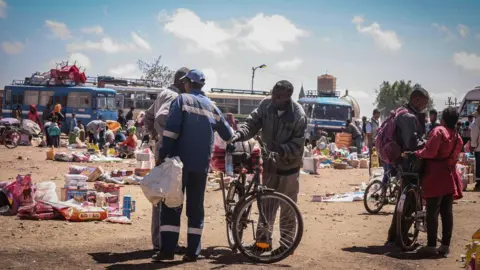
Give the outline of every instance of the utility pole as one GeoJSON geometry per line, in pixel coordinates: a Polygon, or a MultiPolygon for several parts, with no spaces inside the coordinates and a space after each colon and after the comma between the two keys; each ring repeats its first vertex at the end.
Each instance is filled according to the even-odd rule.
{"type": "Polygon", "coordinates": [[[252,67],[252,73],[251,88],[252,93],[253,93],[254,87],[254,83],[255,71],[259,68],[264,68],[268,67],[264,64],[261,65],[256,67],[252,67]]]}
{"type": "Polygon", "coordinates": [[[457,100],[456,96],[452,102],[452,98],[450,97],[448,97],[448,99],[446,103],[445,104],[446,106],[451,107],[456,107],[460,104],[457,101],[457,100]]]}

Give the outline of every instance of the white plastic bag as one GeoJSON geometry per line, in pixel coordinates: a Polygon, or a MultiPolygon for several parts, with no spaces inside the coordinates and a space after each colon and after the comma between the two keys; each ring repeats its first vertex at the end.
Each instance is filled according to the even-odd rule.
{"type": "Polygon", "coordinates": [[[154,168],[140,181],[141,188],[144,194],[153,205],[157,205],[160,201],[165,200],[165,205],[170,208],[180,207],[183,203],[184,197],[182,187],[182,172],[183,164],[178,156],[171,158],[166,158],[164,162],[161,165],[154,168]]]}
{"type": "Polygon", "coordinates": [[[41,201],[56,202],[58,201],[58,197],[56,191],[56,184],[53,182],[41,182],[37,184],[36,183],[35,201],[41,201]]]}

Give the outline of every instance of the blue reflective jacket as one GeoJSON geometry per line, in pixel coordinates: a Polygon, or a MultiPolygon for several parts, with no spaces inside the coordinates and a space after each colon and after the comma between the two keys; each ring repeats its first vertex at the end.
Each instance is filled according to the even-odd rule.
{"type": "Polygon", "coordinates": [[[214,137],[214,132],[217,131],[222,139],[226,141],[230,140],[233,135],[232,130],[220,111],[208,97],[200,90],[193,89],[187,94],[185,93],[178,96],[171,104],[169,113],[163,133],[163,144],[159,151],[159,158],[163,159],[168,156],[172,157],[177,155],[182,160],[185,170],[195,172],[206,172],[208,171],[214,137]]]}

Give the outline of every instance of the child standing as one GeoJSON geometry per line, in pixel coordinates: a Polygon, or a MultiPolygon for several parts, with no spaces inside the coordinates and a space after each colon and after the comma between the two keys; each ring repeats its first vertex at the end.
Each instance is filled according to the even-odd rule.
{"type": "Polygon", "coordinates": [[[48,128],[48,139],[49,141],[47,142],[48,146],[53,146],[58,148],[60,143],[60,136],[61,132],[59,127],[57,123],[57,118],[53,116],[51,125],[48,128]]]}

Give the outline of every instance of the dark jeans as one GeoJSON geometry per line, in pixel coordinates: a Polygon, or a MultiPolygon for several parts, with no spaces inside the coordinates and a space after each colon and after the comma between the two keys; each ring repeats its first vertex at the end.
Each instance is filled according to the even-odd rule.
{"type": "Polygon", "coordinates": [[[389,178],[389,173],[391,177],[396,176],[396,170],[394,166],[389,164],[384,163],[383,165],[384,171],[384,175],[382,181],[384,184],[388,184],[390,179],[389,178]]]}
{"type": "Polygon", "coordinates": [[[450,246],[453,228],[453,210],[452,212],[453,204],[453,194],[451,194],[438,197],[430,198],[426,199],[426,214],[427,216],[426,221],[427,231],[428,247],[436,247],[438,226],[438,217],[440,213],[442,223],[442,235],[441,244],[445,246],[450,246]]]}

